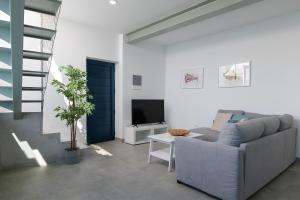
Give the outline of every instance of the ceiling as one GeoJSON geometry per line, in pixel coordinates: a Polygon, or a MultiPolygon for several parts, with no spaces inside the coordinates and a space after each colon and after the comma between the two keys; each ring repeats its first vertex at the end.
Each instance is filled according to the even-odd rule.
{"type": "Polygon", "coordinates": [[[62,5],[61,18],[67,19],[85,24],[98,27],[105,30],[112,32],[121,33],[125,33],[129,32],[153,22],[162,18],[194,5],[204,0],[118,0],[119,3],[115,6],[109,4],[107,0],[62,0],[62,5]]]}
{"type": "Polygon", "coordinates": [[[169,45],[180,42],[193,39],[199,37],[204,37],[208,35],[213,34],[231,29],[238,27],[256,23],[263,20],[274,17],[282,15],[300,10],[300,0],[266,0],[244,7],[234,11],[217,16],[201,22],[196,23],[192,25],[181,28],[165,34],[160,35],[149,40],[155,43],[162,45],[169,45]]]}
{"type": "MultiPolygon", "coordinates": [[[[115,6],[110,5],[107,0],[63,0],[61,17],[67,19],[81,23],[97,27],[110,32],[121,33],[127,33],[148,24],[192,6],[203,0],[119,0],[119,4],[115,6]]],[[[253,23],[273,17],[300,10],[300,0],[264,0],[264,1],[250,5],[228,13],[200,22],[166,33],[150,39],[148,41],[163,45],[168,45],[203,36],[216,33],[237,27],[253,23]]]]}

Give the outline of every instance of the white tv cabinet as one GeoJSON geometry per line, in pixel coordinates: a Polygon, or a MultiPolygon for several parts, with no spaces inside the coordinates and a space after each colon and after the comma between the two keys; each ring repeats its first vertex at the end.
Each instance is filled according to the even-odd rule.
{"type": "Polygon", "coordinates": [[[147,143],[149,142],[149,140],[148,136],[162,133],[166,133],[168,130],[168,124],[164,123],[165,124],[153,124],[147,125],[129,126],[125,127],[125,129],[124,142],[130,144],[134,145],[138,144],[147,143]]]}

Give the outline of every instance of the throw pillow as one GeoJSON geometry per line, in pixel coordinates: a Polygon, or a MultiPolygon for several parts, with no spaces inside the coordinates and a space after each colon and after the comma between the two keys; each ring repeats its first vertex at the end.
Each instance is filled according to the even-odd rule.
{"type": "Polygon", "coordinates": [[[232,114],[233,113],[217,113],[217,114],[213,123],[212,129],[219,131],[220,131],[226,122],[229,122],[227,121],[231,118],[232,114]]]}
{"type": "Polygon", "coordinates": [[[222,129],[217,142],[227,145],[233,146],[237,146],[238,147],[242,143],[242,139],[241,136],[236,127],[236,124],[232,123],[225,123],[222,129]]]}
{"type": "Polygon", "coordinates": [[[250,118],[242,114],[233,114],[231,118],[228,122],[231,123],[235,123],[242,122],[243,121],[251,119],[250,118]]]}

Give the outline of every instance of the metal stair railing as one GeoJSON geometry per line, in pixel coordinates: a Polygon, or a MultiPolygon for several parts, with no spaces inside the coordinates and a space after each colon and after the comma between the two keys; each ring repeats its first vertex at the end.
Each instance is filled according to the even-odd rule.
{"type": "MultiPolygon", "coordinates": [[[[33,71],[30,63],[30,69],[24,69],[24,67],[26,68],[25,62],[23,61],[23,76],[40,78],[40,85],[36,87],[29,86],[25,86],[22,84],[23,91],[40,91],[41,95],[40,99],[22,99],[22,103],[41,103],[41,112],[43,112],[45,95],[48,82],[48,77],[50,70],[53,56],[53,52],[54,44],[56,36],[56,32],[61,9],[61,5],[56,12],[51,14],[47,13],[41,12],[39,14],[40,23],[36,25],[27,24],[23,27],[26,28],[29,33],[29,37],[25,29],[24,33],[24,37],[34,38],[39,40],[39,51],[24,50],[23,58],[31,61],[35,59],[39,63],[36,63],[39,69],[33,71]],[[39,34],[38,35],[39,31],[43,32],[45,35],[39,34]]],[[[35,9],[29,9],[29,13],[32,10],[35,12],[35,9]]],[[[32,4],[36,0],[30,0],[32,4]]],[[[33,5],[38,7],[36,3],[33,5]]],[[[61,0],[56,1],[61,3],[61,0]]]]}
{"type": "MultiPolygon", "coordinates": [[[[49,60],[45,63],[46,62],[42,62],[41,71],[43,72],[41,73],[46,72],[48,74],[44,77],[41,77],[42,81],[41,85],[43,89],[41,99],[42,99],[41,106],[41,111],[43,111],[44,105],[44,100],[48,82],[49,78],[49,76],[48,78],[50,72],[53,56],[54,42],[56,38],[56,33],[52,38],[50,48],[50,52],[51,56],[49,60]],[[45,69],[46,67],[46,71],[45,69]]],[[[47,15],[43,15],[42,18],[42,27],[46,28],[50,28],[48,27],[44,27],[48,24],[51,17],[52,16],[47,15]]],[[[61,6],[58,11],[56,16],[54,18],[54,22],[53,20],[54,26],[53,30],[57,31],[57,26],[59,17],[61,10],[61,6]]],[[[49,47],[46,40],[42,40],[41,43],[42,48],[42,52],[47,51],[47,47],[48,49],[49,47]]]]}

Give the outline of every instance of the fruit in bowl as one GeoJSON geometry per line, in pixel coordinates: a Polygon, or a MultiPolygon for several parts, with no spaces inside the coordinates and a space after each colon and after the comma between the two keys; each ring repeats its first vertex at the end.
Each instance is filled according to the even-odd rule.
{"type": "Polygon", "coordinates": [[[168,132],[173,136],[184,136],[188,134],[190,132],[188,130],[184,129],[169,129],[168,132]]]}

